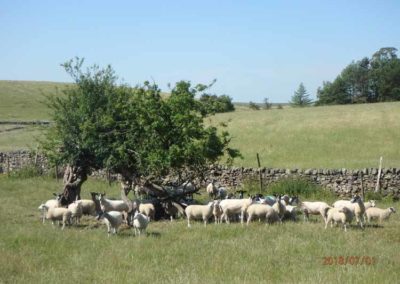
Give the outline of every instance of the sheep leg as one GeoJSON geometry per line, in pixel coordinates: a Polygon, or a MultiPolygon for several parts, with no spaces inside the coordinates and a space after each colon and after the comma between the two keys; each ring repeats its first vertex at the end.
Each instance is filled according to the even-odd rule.
{"type": "Polygon", "coordinates": [[[187,219],[188,223],[188,228],[191,228],[190,220],[189,216],[187,219]]]}
{"type": "Polygon", "coordinates": [[[344,230],[346,233],[347,231],[347,227],[346,223],[343,224],[344,230]]]}
{"type": "Polygon", "coordinates": [[[204,227],[208,226],[207,225],[207,219],[206,218],[202,219],[204,220],[204,227]]]}

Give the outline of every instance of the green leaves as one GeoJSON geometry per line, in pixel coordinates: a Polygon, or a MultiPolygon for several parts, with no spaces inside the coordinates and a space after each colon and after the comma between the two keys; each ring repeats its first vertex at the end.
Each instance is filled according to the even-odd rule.
{"type": "Polygon", "coordinates": [[[310,99],[305,87],[302,82],[300,84],[297,90],[292,97],[290,102],[291,106],[298,107],[302,107],[309,106],[312,104],[312,100],[310,99]]]}
{"type": "Polygon", "coordinates": [[[54,125],[47,135],[47,140],[42,143],[54,162],[78,165],[87,170],[106,168],[127,178],[134,176],[151,176],[159,178],[173,172],[189,170],[198,170],[216,161],[226,153],[232,159],[238,156],[239,151],[227,148],[231,139],[226,132],[219,134],[216,128],[204,128],[200,102],[195,100],[196,93],[204,90],[211,86],[199,85],[192,89],[190,82],[185,81],[177,82],[168,98],[162,98],[158,86],[145,81],[143,86],[131,87],[117,84],[115,74],[111,67],[101,69],[95,65],[82,72],[83,60],[77,58],[62,65],[75,81],[77,85],[65,91],[65,96],[49,98],[49,105],[53,111],[54,125]]]}

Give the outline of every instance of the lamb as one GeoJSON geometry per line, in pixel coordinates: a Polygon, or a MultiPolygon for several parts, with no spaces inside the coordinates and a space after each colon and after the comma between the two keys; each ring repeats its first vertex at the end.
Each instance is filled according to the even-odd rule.
{"type": "Polygon", "coordinates": [[[304,220],[309,220],[309,214],[316,215],[321,215],[326,223],[327,213],[327,209],[331,208],[327,203],[323,202],[311,202],[303,201],[305,202],[300,202],[300,206],[303,211],[304,215],[304,220]]]}
{"type": "Polygon", "coordinates": [[[71,218],[73,223],[78,224],[80,223],[80,218],[82,217],[83,213],[82,203],[81,200],[77,200],[72,203],[68,205],[68,209],[71,213],[71,218]]]}
{"type": "Polygon", "coordinates": [[[68,223],[70,224],[71,217],[72,215],[71,211],[66,208],[60,207],[55,207],[57,208],[51,207],[49,207],[45,205],[43,205],[43,208],[46,212],[46,219],[48,219],[52,221],[53,227],[54,225],[54,221],[62,221],[63,226],[62,227],[62,231],[65,227],[66,223],[68,223]]]}
{"type": "Polygon", "coordinates": [[[326,208],[327,213],[327,217],[325,223],[325,229],[327,229],[327,226],[330,221],[331,223],[331,227],[333,227],[333,222],[339,222],[343,223],[344,231],[347,232],[347,224],[350,224],[352,220],[354,215],[352,211],[348,208],[346,207],[342,207],[340,208],[326,208]]]}
{"type": "Polygon", "coordinates": [[[61,201],[62,194],[58,194],[54,193],[52,194],[56,197],[53,199],[47,200],[46,202],[41,204],[38,208],[41,211],[42,215],[42,221],[44,225],[46,217],[46,212],[45,206],[48,208],[55,208],[60,207],[61,203],[60,201],[61,201]]]}
{"type": "Polygon", "coordinates": [[[129,212],[129,207],[124,200],[110,200],[104,197],[107,194],[103,193],[100,193],[98,199],[100,202],[101,207],[102,211],[107,211],[105,212],[112,211],[116,211],[123,212],[121,211],[129,212]]]}
{"type": "Polygon", "coordinates": [[[208,184],[206,188],[206,192],[207,192],[210,198],[215,198],[218,192],[216,187],[214,183],[215,183],[213,180],[212,182],[208,184]]]}
{"type": "Polygon", "coordinates": [[[154,220],[155,214],[155,208],[153,204],[151,203],[141,203],[139,206],[139,212],[145,215],[149,218],[149,222],[151,220],[154,220]]]}
{"type": "Polygon", "coordinates": [[[242,216],[241,218],[243,223],[244,214],[247,208],[247,207],[251,205],[253,201],[252,198],[248,198],[250,199],[225,199],[220,202],[220,206],[223,212],[222,217],[221,215],[222,220],[225,219],[226,223],[229,223],[229,217],[234,215],[235,214],[241,214],[242,216]]]}
{"type": "Polygon", "coordinates": [[[112,228],[112,233],[117,235],[117,231],[123,221],[122,214],[120,211],[107,211],[109,212],[103,211],[98,217],[99,220],[102,217],[104,217],[104,223],[106,223],[108,236],[110,236],[111,230],[112,228]]]}
{"type": "Polygon", "coordinates": [[[213,212],[214,204],[213,200],[206,205],[190,205],[186,207],[185,212],[187,217],[188,225],[189,229],[191,227],[190,220],[193,219],[203,219],[204,225],[206,227],[207,223],[213,212]]]}
{"type": "Polygon", "coordinates": [[[369,208],[366,210],[366,214],[368,223],[370,223],[371,219],[379,219],[379,223],[382,223],[383,219],[384,220],[390,219],[389,218],[392,213],[396,213],[396,212],[395,208],[391,207],[387,208],[388,209],[383,209],[375,207],[371,208],[369,208]]]}
{"type": "Polygon", "coordinates": [[[364,228],[363,224],[364,220],[364,216],[365,212],[366,211],[365,206],[360,196],[356,195],[351,199],[351,203],[354,203],[354,210],[353,212],[356,218],[357,225],[358,223],[362,229],[363,228],[364,228]]]}
{"type": "Polygon", "coordinates": [[[144,232],[146,229],[150,220],[149,217],[143,214],[136,211],[133,220],[133,229],[134,227],[135,237],[138,233],[139,237],[143,231],[144,232]]]}
{"type": "Polygon", "coordinates": [[[214,203],[213,210],[212,214],[213,214],[215,220],[215,224],[221,223],[222,219],[221,217],[223,212],[222,213],[222,208],[220,206],[220,201],[215,201],[214,203]]]}

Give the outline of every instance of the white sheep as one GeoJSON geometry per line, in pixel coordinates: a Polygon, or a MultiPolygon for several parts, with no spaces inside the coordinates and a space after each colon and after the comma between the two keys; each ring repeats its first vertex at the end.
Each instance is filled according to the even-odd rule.
{"type": "Polygon", "coordinates": [[[52,207],[48,207],[45,205],[43,205],[43,208],[46,212],[46,219],[51,220],[54,227],[54,221],[62,221],[63,227],[62,225],[62,230],[64,229],[66,224],[70,224],[72,214],[71,211],[66,208],[62,207],[55,207],[57,208],[52,207]]]}
{"type": "Polygon", "coordinates": [[[325,229],[327,229],[327,226],[330,221],[331,223],[331,227],[333,227],[333,222],[338,223],[336,222],[340,222],[343,224],[344,230],[346,233],[347,231],[347,224],[350,224],[352,220],[354,215],[352,211],[348,208],[346,207],[342,207],[340,208],[331,208],[327,209],[327,217],[325,223],[325,229]]]}
{"type": "Polygon", "coordinates": [[[208,184],[206,188],[206,192],[207,192],[210,198],[215,198],[218,192],[216,187],[214,183],[214,181],[212,181],[212,182],[208,184]]]}
{"type": "Polygon", "coordinates": [[[221,207],[220,206],[220,201],[214,201],[213,211],[212,213],[214,217],[215,223],[216,224],[221,223],[222,219],[222,214],[223,212],[221,207]]]}
{"type": "Polygon", "coordinates": [[[155,208],[153,204],[151,203],[141,203],[139,206],[139,212],[145,215],[149,218],[149,222],[151,220],[154,220],[155,216],[155,208]]]}
{"type": "Polygon", "coordinates": [[[117,234],[117,231],[123,221],[122,214],[120,211],[109,211],[107,212],[102,212],[100,216],[99,214],[99,218],[103,217],[104,219],[104,221],[103,221],[106,225],[107,227],[107,232],[109,237],[112,229],[112,231],[113,234],[117,234]]]}
{"type": "Polygon", "coordinates": [[[223,213],[221,217],[223,221],[225,219],[225,223],[229,223],[229,218],[234,215],[239,214],[241,214],[241,219],[243,223],[244,215],[244,214],[247,209],[253,202],[252,198],[247,198],[249,199],[225,199],[220,202],[220,206],[223,212],[223,213]]]}
{"type": "Polygon", "coordinates": [[[41,204],[38,208],[41,212],[42,214],[41,218],[42,218],[43,225],[45,223],[46,211],[45,206],[48,208],[55,208],[60,207],[62,194],[58,194],[54,193],[52,194],[56,197],[53,199],[47,200],[46,202],[41,204]]]}
{"type": "Polygon", "coordinates": [[[82,217],[83,213],[82,203],[81,200],[77,200],[72,203],[68,205],[68,208],[71,213],[71,219],[73,223],[78,224],[80,223],[80,218],[82,217]]]}
{"type": "Polygon", "coordinates": [[[101,207],[102,211],[106,211],[106,212],[110,211],[129,212],[129,207],[124,200],[112,200],[105,198],[106,193],[100,193],[98,199],[100,202],[101,207]]]}
{"type": "Polygon", "coordinates": [[[138,234],[140,237],[141,233],[145,232],[146,229],[150,220],[149,217],[143,214],[136,211],[133,220],[133,229],[134,227],[135,236],[138,234]]]}
{"type": "Polygon", "coordinates": [[[80,202],[81,202],[82,210],[82,214],[85,215],[95,216],[96,214],[96,206],[94,201],[93,200],[85,199],[81,199],[80,202]]]}
{"type": "Polygon", "coordinates": [[[355,215],[357,224],[359,224],[361,228],[364,228],[363,224],[365,220],[364,219],[364,215],[366,211],[365,205],[364,204],[360,196],[356,195],[351,199],[351,203],[354,203],[354,212],[352,209],[353,214],[355,215]]]}
{"type": "Polygon", "coordinates": [[[202,219],[204,223],[204,226],[206,226],[208,220],[211,216],[213,212],[214,204],[213,200],[206,205],[190,205],[186,207],[185,212],[185,213],[187,217],[188,225],[189,229],[191,227],[190,220],[195,219],[202,219]]]}
{"type": "MultiPolygon", "coordinates": [[[[333,202],[333,207],[338,208],[345,206],[354,211],[354,203],[351,203],[351,200],[339,200],[334,203],[333,202]]],[[[375,200],[369,200],[369,201],[364,203],[364,206],[366,210],[371,207],[375,207],[376,205],[376,204],[375,200]]]]}
{"type": "Polygon", "coordinates": [[[272,209],[275,210],[279,217],[280,221],[281,223],[286,211],[285,201],[282,200],[280,195],[279,197],[278,195],[277,201],[272,205],[272,209]]]}
{"type": "Polygon", "coordinates": [[[272,215],[270,211],[275,211],[270,205],[266,204],[251,204],[247,209],[247,224],[248,226],[252,219],[254,218],[259,218],[257,219],[262,220],[266,219],[268,214],[272,215]]]}
{"type": "Polygon", "coordinates": [[[326,202],[322,202],[318,201],[314,202],[303,201],[305,202],[300,202],[300,206],[304,214],[304,220],[309,220],[309,215],[321,215],[326,223],[327,213],[327,209],[331,208],[326,202]]]}
{"type": "Polygon", "coordinates": [[[380,224],[384,220],[390,219],[389,218],[392,213],[396,213],[396,212],[395,208],[391,207],[387,208],[388,209],[383,209],[375,207],[371,207],[373,208],[369,208],[366,210],[366,214],[368,223],[373,219],[379,219],[380,224]]]}

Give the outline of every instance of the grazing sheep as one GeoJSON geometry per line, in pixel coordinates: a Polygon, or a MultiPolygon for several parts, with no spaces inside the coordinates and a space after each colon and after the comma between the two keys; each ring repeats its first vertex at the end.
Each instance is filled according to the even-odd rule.
{"type": "Polygon", "coordinates": [[[191,227],[190,220],[193,219],[202,219],[204,223],[204,226],[206,226],[208,220],[211,216],[213,212],[214,206],[214,201],[210,202],[206,205],[190,205],[186,207],[185,212],[187,217],[188,225],[189,229],[191,227]]]}
{"type": "Polygon", "coordinates": [[[66,208],[60,207],[55,207],[57,208],[52,207],[48,207],[45,205],[43,205],[43,208],[46,212],[46,219],[51,220],[54,227],[54,221],[62,221],[63,226],[62,227],[62,231],[65,227],[66,223],[70,224],[71,219],[71,215],[72,215],[71,211],[66,208]]]}
{"type": "Polygon", "coordinates": [[[371,207],[366,210],[366,214],[368,223],[373,219],[379,219],[380,224],[384,220],[390,219],[389,218],[392,213],[396,213],[396,212],[395,208],[391,207],[387,208],[388,209],[383,209],[375,207],[371,207]]]}
{"type": "MultiPolygon", "coordinates": [[[[338,208],[345,206],[354,211],[354,205],[356,205],[349,200],[339,200],[334,203],[333,202],[333,207],[338,208]]],[[[369,200],[369,201],[364,203],[364,206],[366,210],[371,207],[375,207],[376,205],[376,204],[375,200],[369,200]]]]}
{"type": "Polygon", "coordinates": [[[107,231],[109,237],[112,229],[112,233],[117,235],[117,231],[119,227],[122,223],[123,222],[122,213],[119,211],[111,211],[105,212],[104,210],[98,217],[98,219],[103,218],[104,218],[104,221],[103,221],[106,225],[107,227],[107,231]]]}
{"type": "Polygon", "coordinates": [[[149,222],[151,220],[154,220],[155,214],[155,208],[153,204],[151,203],[141,203],[139,206],[139,212],[145,215],[149,218],[149,222]]]}
{"type": "Polygon", "coordinates": [[[343,224],[344,230],[346,233],[347,231],[347,224],[350,224],[352,220],[354,215],[352,211],[348,208],[346,207],[342,207],[340,208],[326,208],[327,213],[327,217],[325,223],[325,229],[327,229],[327,226],[330,221],[331,223],[331,227],[333,227],[333,222],[338,223],[336,222],[340,222],[343,224]]]}
{"type": "Polygon", "coordinates": [[[356,195],[351,199],[351,203],[354,203],[354,210],[353,212],[356,218],[357,225],[358,223],[362,229],[363,227],[364,229],[363,222],[365,222],[364,218],[365,210],[366,212],[365,206],[360,196],[356,195]]]}
{"type": "Polygon", "coordinates": [[[220,201],[215,201],[214,203],[213,210],[212,214],[213,214],[215,220],[215,224],[221,223],[222,219],[221,216],[222,218],[222,208],[220,206],[220,201]]]}
{"type": "Polygon", "coordinates": [[[237,214],[241,214],[241,219],[243,224],[243,222],[244,214],[248,206],[253,202],[252,198],[247,198],[249,199],[225,199],[220,202],[220,206],[223,212],[222,216],[221,217],[223,221],[225,219],[225,223],[229,223],[229,218],[237,214]]]}
{"type": "Polygon", "coordinates": [[[71,217],[72,223],[79,224],[80,222],[80,218],[81,218],[83,214],[83,210],[81,200],[77,200],[72,203],[68,205],[68,209],[71,213],[71,217]]]}
{"type": "Polygon", "coordinates": [[[215,181],[212,181],[212,182],[208,184],[206,188],[206,192],[207,192],[210,198],[214,199],[216,196],[218,192],[216,187],[215,185],[215,181]]]}
{"type": "Polygon", "coordinates": [[[124,200],[112,200],[105,198],[106,193],[100,193],[98,199],[100,202],[101,207],[102,211],[107,211],[105,212],[112,211],[116,211],[123,212],[121,211],[129,212],[129,207],[124,200]]]}
{"type": "Polygon", "coordinates": [[[321,215],[326,223],[327,213],[327,209],[331,207],[326,203],[324,202],[313,202],[303,201],[305,202],[300,202],[300,206],[304,214],[304,220],[309,220],[309,215],[321,215]]]}
{"type": "Polygon", "coordinates": [[[136,211],[133,220],[133,229],[134,227],[135,237],[138,233],[139,237],[143,231],[144,232],[146,229],[150,220],[149,221],[149,217],[143,214],[136,211]]]}

